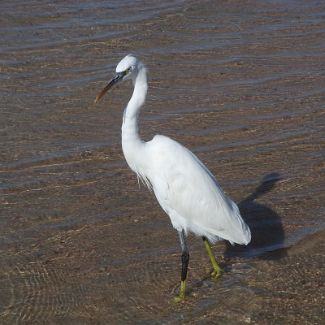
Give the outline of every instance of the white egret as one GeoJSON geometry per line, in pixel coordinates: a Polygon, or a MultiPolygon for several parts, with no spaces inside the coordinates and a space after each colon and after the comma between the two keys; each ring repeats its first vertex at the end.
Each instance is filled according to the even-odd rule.
{"type": "Polygon", "coordinates": [[[124,111],[122,130],[122,147],[125,158],[129,166],[137,175],[154,193],[160,205],[170,218],[173,227],[178,231],[182,252],[181,259],[182,263],[180,292],[176,300],[180,301],[185,298],[185,289],[189,257],[189,253],[186,243],[186,235],[190,232],[202,237],[213,267],[212,276],[218,278],[221,273],[221,269],[217,263],[211,249],[211,244],[223,238],[233,243],[248,245],[251,239],[250,229],[243,220],[237,206],[223,191],[213,175],[193,153],[177,142],[163,135],[155,135],[151,141],[145,142],[140,139],[138,132],[138,115],[145,101],[147,92],[147,74],[145,66],[133,55],[127,55],[117,64],[115,76],[97,96],[95,102],[97,103],[111,87],[120,81],[132,80],[134,87],[133,94],[124,111]]]}

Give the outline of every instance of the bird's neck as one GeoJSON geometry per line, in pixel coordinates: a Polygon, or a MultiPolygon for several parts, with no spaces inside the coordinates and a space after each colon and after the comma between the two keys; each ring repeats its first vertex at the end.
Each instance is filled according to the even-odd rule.
{"type": "Polygon", "coordinates": [[[141,140],[138,131],[138,117],[140,110],[144,103],[146,98],[147,90],[147,81],[146,70],[144,66],[140,66],[139,70],[137,75],[133,81],[134,85],[134,90],[131,98],[124,112],[122,128],[122,146],[125,157],[132,170],[134,170],[136,166],[131,166],[131,161],[133,165],[133,163],[141,156],[140,151],[144,144],[141,140]]]}
{"type": "Polygon", "coordinates": [[[139,139],[138,128],[138,117],[140,110],[144,103],[146,98],[147,90],[148,86],[147,85],[147,81],[146,70],[144,66],[140,67],[137,75],[134,81],[134,88],[132,96],[126,107],[124,111],[122,130],[122,138],[130,138],[135,140],[139,139]]]}

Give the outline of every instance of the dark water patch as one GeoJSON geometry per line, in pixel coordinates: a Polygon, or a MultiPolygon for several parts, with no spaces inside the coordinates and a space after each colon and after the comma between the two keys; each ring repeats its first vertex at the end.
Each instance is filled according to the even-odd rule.
{"type": "MultiPolygon", "coordinates": [[[[259,197],[272,190],[277,182],[281,180],[281,176],[277,173],[272,173],[264,177],[259,185],[254,192],[249,195],[238,204],[242,217],[249,226],[252,234],[252,240],[250,244],[246,246],[235,245],[234,247],[227,243],[227,249],[224,256],[237,256],[235,255],[253,257],[258,256],[263,257],[267,252],[276,250],[283,247],[284,243],[285,235],[280,216],[270,208],[265,205],[261,204],[256,201],[259,197]]],[[[276,255],[280,258],[283,256],[276,255]]]]}

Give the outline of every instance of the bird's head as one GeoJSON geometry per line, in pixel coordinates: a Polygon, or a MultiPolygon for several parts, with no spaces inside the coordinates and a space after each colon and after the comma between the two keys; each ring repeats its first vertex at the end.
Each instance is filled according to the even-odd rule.
{"type": "Polygon", "coordinates": [[[131,54],[125,56],[118,64],[116,68],[116,72],[114,77],[111,80],[96,97],[95,102],[96,103],[103,97],[110,88],[119,82],[122,81],[126,80],[131,79],[133,80],[136,76],[140,65],[140,63],[136,57],[131,54]]]}

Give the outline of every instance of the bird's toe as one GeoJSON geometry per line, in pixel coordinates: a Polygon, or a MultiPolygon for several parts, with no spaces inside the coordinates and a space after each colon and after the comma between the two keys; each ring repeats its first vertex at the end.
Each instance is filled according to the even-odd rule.
{"type": "Polygon", "coordinates": [[[185,300],[185,296],[183,295],[179,295],[175,297],[174,297],[173,301],[175,302],[173,303],[180,303],[184,301],[185,300]]]}
{"type": "Polygon", "coordinates": [[[212,278],[217,279],[221,276],[222,271],[223,270],[220,269],[212,271],[211,276],[212,278]]]}

